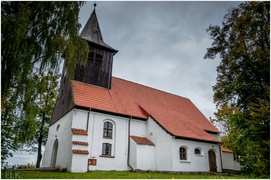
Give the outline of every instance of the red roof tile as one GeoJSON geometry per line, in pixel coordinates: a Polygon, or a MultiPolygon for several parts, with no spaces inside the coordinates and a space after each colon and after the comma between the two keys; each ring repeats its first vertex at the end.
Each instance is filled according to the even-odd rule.
{"type": "Polygon", "coordinates": [[[224,152],[233,153],[233,151],[229,149],[225,148],[221,146],[221,151],[224,152]]]}
{"type": "Polygon", "coordinates": [[[150,114],[163,128],[174,136],[214,142],[220,142],[205,131],[217,133],[219,132],[196,107],[189,99],[185,98],[132,82],[113,77],[111,89],[109,90],[95,86],[75,81],[72,82],[74,101],[76,105],[105,111],[113,113],[147,119],[150,114]]]}
{"type": "Polygon", "coordinates": [[[155,146],[153,142],[152,142],[148,139],[145,137],[131,136],[130,136],[137,144],[144,145],[148,145],[155,146]]]}

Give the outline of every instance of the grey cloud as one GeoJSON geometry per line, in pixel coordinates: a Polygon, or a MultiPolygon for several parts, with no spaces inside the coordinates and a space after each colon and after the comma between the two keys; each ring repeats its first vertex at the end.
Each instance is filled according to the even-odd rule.
{"type": "MultiPolygon", "coordinates": [[[[211,47],[211,41],[207,35],[206,30],[210,24],[217,25],[221,25],[222,20],[228,9],[241,3],[229,1],[225,2],[181,2],[176,1],[172,2],[102,2],[98,1],[96,11],[103,35],[104,41],[114,48],[120,51],[114,56],[113,75],[122,78],[149,86],[175,94],[188,97],[203,113],[207,117],[213,116],[215,109],[212,97],[213,96],[212,87],[216,81],[216,67],[219,63],[219,59],[211,60],[204,60],[203,57],[206,52],[206,48],[211,47]]],[[[93,2],[87,2],[80,13],[80,22],[84,25],[93,9],[93,2]]]]}

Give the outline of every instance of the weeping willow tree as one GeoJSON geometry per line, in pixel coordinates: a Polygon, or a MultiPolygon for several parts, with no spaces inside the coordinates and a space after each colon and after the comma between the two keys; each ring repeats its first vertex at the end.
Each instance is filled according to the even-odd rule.
{"type": "Polygon", "coordinates": [[[38,2],[28,2],[2,1],[1,6],[1,94],[1,162],[11,155],[11,150],[17,150],[20,144],[29,142],[35,135],[37,126],[36,119],[39,111],[36,105],[36,100],[37,94],[45,94],[37,88],[42,84],[37,84],[38,81],[34,77],[50,71],[55,75],[59,70],[60,66],[64,58],[66,63],[66,71],[72,79],[75,66],[77,61],[84,63],[86,62],[89,50],[86,42],[79,37],[79,31],[80,25],[78,21],[78,16],[80,9],[84,3],[82,2],[60,2],[56,1],[38,2]]]}
{"type": "Polygon", "coordinates": [[[204,58],[208,58],[213,59],[216,55],[220,55],[221,62],[217,69],[218,76],[216,85],[213,87],[214,93],[214,98],[218,111],[215,113],[216,117],[215,122],[221,124],[225,131],[224,137],[222,139],[223,145],[230,148],[235,151],[237,157],[241,164],[244,171],[261,175],[269,175],[270,171],[270,2],[254,1],[242,3],[236,8],[231,9],[224,18],[222,23],[222,27],[211,25],[208,30],[210,36],[213,40],[212,47],[208,48],[204,58]]]}

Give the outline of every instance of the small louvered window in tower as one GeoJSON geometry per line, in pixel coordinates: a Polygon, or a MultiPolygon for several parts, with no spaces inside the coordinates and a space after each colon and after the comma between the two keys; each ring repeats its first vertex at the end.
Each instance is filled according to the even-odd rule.
{"type": "Polygon", "coordinates": [[[103,56],[98,54],[96,54],[95,63],[95,65],[100,66],[102,66],[102,60],[103,56]]]}
{"type": "Polygon", "coordinates": [[[91,52],[88,57],[88,63],[87,61],[88,65],[93,64],[94,58],[94,54],[95,53],[91,52]]]}

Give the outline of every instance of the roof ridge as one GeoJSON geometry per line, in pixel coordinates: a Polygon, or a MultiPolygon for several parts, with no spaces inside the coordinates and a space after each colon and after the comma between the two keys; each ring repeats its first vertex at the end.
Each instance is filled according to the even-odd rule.
{"type": "MultiPolygon", "coordinates": [[[[151,89],[164,93],[165,93],[178,97],[189,100],[190,101],[191,101],[190,99],[176,94],[173,94],[173,93],[161,90],[158,89],[150,86],[146,85],[131,81],[131,80],[124,79],[119,77],[113,76],[111,77],[114,78],[124,81],[134,84],[145,87],[151,89]]],[[[106,90],[109,90],[106,88],[102,87],[91,84],[86,83],[79,81],[75,80],[71,80],[77,82],[87,85],[88,85],[99,88],[106,90]]]]}
{"type": "Polygon", "coordinates": [[[175,96],[185,99],[189,100],[190,102],[191,100],[189,98],[181,96],[181,95],[174,94],[170,92],[164,91],[150,86],[146,85],[131,81],[132,80],[127,80],[125,79],[113,76],[111,77],[114,78],[128,82],[134,84],[142,86],[148,88],[155,90],[160,92],[169,94],[175,96]]]}

